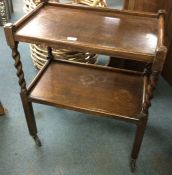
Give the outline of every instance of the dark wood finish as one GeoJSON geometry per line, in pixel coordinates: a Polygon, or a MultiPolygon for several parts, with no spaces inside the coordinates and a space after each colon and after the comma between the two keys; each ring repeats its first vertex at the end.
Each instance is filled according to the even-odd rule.
{"type": "Polygon", "coordinates": [[[32,81],[30,85],[29,85],[27,89],[29,90],[27,91],[31,91],[31,90],[35,84],[39,79],[42,75],[50,63],[52,61],[48,60],[44,65],[42,68],[35,77],[32,81]]]}
{"type": "Polygon", "coordinates": [[[160,10],[162,10],[160,9],[166,10],[166,24],[167,30],[169,35],[171,35],[171,32],[170,32],[172,25],[171,21],[172,15],[172,1],[170,0],[150,0],[152,1],[148,0],[125,0],[124,7],[124,9],[134,10],[137,11],[152,12],[156,13],[160,10]]]}
{"type": "Polygon", "coordinates": [[[21,20],[13,25],[12,24],[5,26],[5,31],[7,42],[11,49],[21,89],[21,98],[29,131],[39,146],[41,145],[40,141],[37,135],[37,130],[32,106],[32,102],[36,102],[79,111],[110,117],[129,122],[132,122],[137,125],[136,135],[131,156],[131,168],[135,171],[135,164],[138,156],[144,133],[148,116],[148,111],[155,86],[164,63],[167,49],[164,45],[164,32],[165,28],[164,23],[164,14],[161,12],[158,14],[134,12],[100,8],[82,7],[49,3],[45,0],[40,6],[21,20]],[[118,56],[121,58],[144,62],[144,71],[141,72],[94,65],[85,65],[81,63],[75,63],[63,60],[55,59],[52,54],[51,46],[61,48],[65,47],[70,49],[79,50],[86,52],[101,53],[113,56],[118,56]],[[38,43],[45,44],[48,48],[48,59],[47,63],[36,77],[27,89],[17,46],[19,41],[23,42],[38,43]]]}
{"type": "Polygon", "coordinates": [[[25,91],[27,90],[23,91],[20,93],[21,99],[23,105],[24,113],[25,111],[26,120],[28,127],[29,132],[32,137],[33,137],[36,142],[38,146],[41,146],[41,143],[38,137],[37,136],[37,128],[36,124],[33,110],[32,103],[28,101],[27,95],[27,91],[25,91]]]}
{"type": "Polygon", "coordinates": [[[144,72],[145,67],[147,64],[147,63],[134,60],[125,59],[116,57],[110,57],[110,59],[108,65],[110,67],[119,68],[123,69],[136,71],[140,72],[144,72]]]}
{"type": "Polygon", "coordinates": [[[134,142],[133,147],[133,149],[131,155],[132,159],[131,160],[131,171],[133,172],[135,171],[136,161],[138,157],[138,153],[139,153],[143,138],[147,122],[147,116],[143,114],[142,118],[143,117],[142,123],[141,121],[140,124],[137,125],[137,129],[134,142]]]}
{"type": "Polygon", "coordinates": [[[133,0],[125,0],[124,7],[124,9],[137,10],[148,12],[156,12],[161,9],[167,10],[166,11],[166,32],[168,39],[169,47],[168,51],[169,50],[167,57],[162,74],[165,79],[172,85],[172,68],[171,70],[172,64],[172,31],[172,1],[170,0],[133,0]]]}
{"type": "Polygon", "coordinates": [[[5,111],[0,101],[0,116],[5,114],[5,111]]]}
{"type": "Polygon", "coordinates": [[[172,41],[169,48],[169,50],[166,61],[164,67],[162,74],[164,78],[168,81],[168,83],[172,85],[172,41]]]}
{"type": "Polygon", "coordinates": [[[117,117],[126,120],[139,120],[139,115],[142,109],[142,102],[143,90],[144,84],[143,75],[139,75],[135,73],[130,73],[123,71],[115,71],[92,67],[85,65],[76,64],[70,63],[65,63],[58,61],[51,63],[38,82],[35,86],[30,93],[29,98],[31,101],[48,104],[54,105],[54,106],[67,108],[75,110],[87,112],[100,115],[101,114],[105,116],[117,117]],[[52,79],[52,75],[57,78],[52,79]]]}
{"type": "Polygon", "coordinates": [[[17,49],[18,45],[18,43],[16,42],[14,47],[12,49],[12,56],[15,62],[15,66],[17,70],[17,75],[19,79],[19,80],[18,82],[21,88],[21,92],[23,90],[26,90],[26,82],[24,77],[24,73],[22,69],[22,64],[20,59],[20,55],[17,49]]]}
{"type": "Polygon", "coordinates": [[[143,11],[152,12],[157,12],[158,10],[163,8],[164,0],[150,0],[152,1],[148,0],[125,0],[124,8],[126,9],[133,10],[143,11]]]}
{"type": "Polygon", "coordinates": [[[57,6],[49,5],[50,6],[45,6],[38,11],[28,22],[16,29],[15,40],[19,41],[28,42],[32,42],[34,39],[34,42],[39,44],[41,42],[46,43],[54,47],[60,47],[92,52],[110,55],[120,55],[125,57],[126,55],[132,59],[137,59],[144,60],[152,62],[155,52],[158,32],[157,27],[158,23],[158,19],[154,14],[154,17],[146,16],[141,16],[138,14],[136,16],[131,13],[126,13],[122,14],[115,10],[110,11],[106,14],[103,9],[90,8],[82,7],[82,8],[77,6],[72,8],[68,5],[61,5],[57,6]],[[77,41],[69,41],[72,36],[77,41]],[[33,27],[37,26],[37,29],[33,31],[33,27]],[[54,15],[60,16],[58,18],[54,18],[54,15]],[[94,14],[89,12],[94,9],[94,14]],[[55,33],[54,28],[59,28],[55,33]],[[50,30],[43,30],[47,28],[50,30]],[[139,27],[137,24],[139,21],[139,27]],[[48,13],[50,15],[45,15],[48,13]],[[79,24],[79,27],[76,25],[79,24]],[[128,30],[125,29],[128,27],[128,30]],[[127,31],[130,30],[130,33],[127,31]]]}

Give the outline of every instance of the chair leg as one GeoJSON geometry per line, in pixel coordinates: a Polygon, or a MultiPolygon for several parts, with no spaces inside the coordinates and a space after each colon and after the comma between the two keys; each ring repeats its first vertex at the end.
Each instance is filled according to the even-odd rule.
{"type": "Polygon", "coordinates": [[[147,122],[147,118],[144,118],[146,119],[141,120],[137,126],[137,128],[135,138],[133,147],[131,155],[131,161],[130,163],[131,171],[134,172],[136,168],[136,160],[138,157],[139,152],[142,142],[146,126],[147,122]]]}
{"type": "Polygon", "coordinates": [[[41,146],[41,142],[38,136],[37,135],[37,128],[35,119],[33,110],[32,103],[28,101],[28,99],[25,91],[23,91],[20,93],[22,104],[23,104],[23,108],[24,110],[27,123],[29,132],[31,136],[32,136],[35,141],[35,143],[39,146],[41,146]]]}

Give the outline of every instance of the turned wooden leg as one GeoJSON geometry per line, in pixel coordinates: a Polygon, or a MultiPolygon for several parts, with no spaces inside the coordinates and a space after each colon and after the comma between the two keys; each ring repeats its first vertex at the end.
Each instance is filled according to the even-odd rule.
{"type": "Polygon", "coordinates": [[[37,135],[37,129],[35,119],[31,102],[29,102],[27,95],[26,82],[24,77],[24,73],[22,68],[22,64],[20,60],[20,55],[18,49],[18,42],[14,42],[14,45],[11,47],[12,51],[12,56],[15,62],[15,64],[14,64],[17,71],[17,75],[19,80],[18,82],[20,86],[21,90],[20,94],[26,119],[30,135],[34,138],[35,141],[38,146],[41,146],[41,143],[37,135]]]}
{"type": "Polygon", "coordinates": [[[141,145],[143,138],[147,122],[148,118],[148,110],[151,105],[151,100],[153,96],[153,90],[155,89],[157,82],[158,78],[158,73],[154,72],[152,74],[150,67],[151,69],[151,65],[148,65],[145,71],[145,75],[146,75],[149,82],[148,81],[148,85],[144,88],[146,89],[145,93],[144,102],[142,106],[142,113],[140,115],[140,120],[138,124],[137,123],[137,128],[136,132],[135,139],[132,151],[131,157],[131,161],[130,163],[131,167],[131,171],[134,172],[136,168],[136,160],[138,156],[141,145]]]}
{"type": "Polygon", "coordinates": [[[4,109],[0,101],[0,115],[4,115],[5,113],[4,109]]]}
{"type": "Polygon", "coordinates": [[[29,132],[30,134],[33,138],[38,146],[41,146],[41,142],[38,136],[37,135],[37,128],[34,114],[32,104],[33,103],[29,102],[27,97],[26,92],[24,92],[24,91],[20,93],[21,98],[23,106],[23,108],[24,110],[27,123],[29,132]]]}
{"type": "Polygon", "coordinates": [[[130,164],[131,168],[131,171],[134,172],[136,168],[136,160],[138,157],[139,152],[142,142],[146,126],[147,122],[147,121],[146,117],[145,119],[141,120],[139,124],[138,123],[137,128],[135,138],[133,147],[131,155],[131,160],[130,164]]]}

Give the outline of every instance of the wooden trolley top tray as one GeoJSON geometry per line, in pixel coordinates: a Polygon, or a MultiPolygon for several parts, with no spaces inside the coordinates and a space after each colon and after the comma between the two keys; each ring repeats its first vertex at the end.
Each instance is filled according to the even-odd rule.
{"type": "Polygon", "coordinates": [[[142,105],[144,97],[144,89],[145,85],[144,76],[141,74],[122,70],[106,68],[101,66],[83,64],[81,63],[74,63],[62,60],[51,61],[51,62],[39,77],[35,83],[32,83],[32,87],[29,87],[29,98],[31,101],[75,110],[79,111],[84,112],[101,115],[121,118],[123,120],[135,121],[139,120],[139,115],[142,109],[142,105]]]}
{"type": "Polygon", "coordinates": [[[36,9],[14,25],[15,30],[14,37],[16,41],[19,41],[33,43],[43,43],[49,46],[57,47],[103,54],[114,56],[126,57],[132,59],[152,62],[155,55],[160,32],[158,31],[159,27],[159,21],[158,14],[144,13],[124,11],[111,9],[87,7],[82,7],[50,3],[39,5],[36,9]]]}

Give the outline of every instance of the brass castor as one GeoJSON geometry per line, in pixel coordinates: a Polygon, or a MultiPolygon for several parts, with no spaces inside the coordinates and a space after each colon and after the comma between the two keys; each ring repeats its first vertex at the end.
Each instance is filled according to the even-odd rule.
{"type": "Polygon", "coordinates": [[[41,147],[42,145],[40,140],[38,136],[36,135],[34,136],[33,137],[33,138],[37,146],[41,147]]]}
{"type": "Polygon", "coordinates": [[[130,164],[131,172],[135,172],[136,168],[136,159],[131,159],[130,164]]]}

